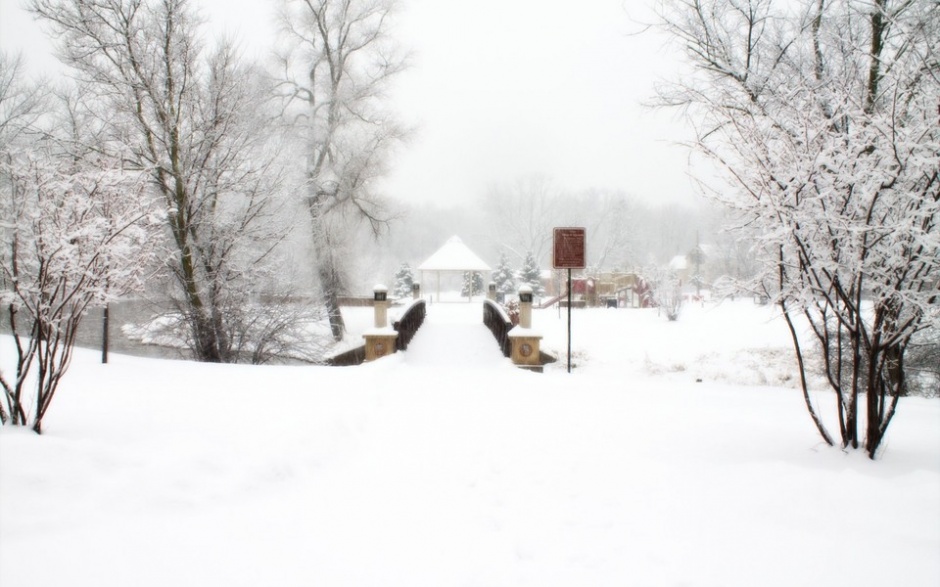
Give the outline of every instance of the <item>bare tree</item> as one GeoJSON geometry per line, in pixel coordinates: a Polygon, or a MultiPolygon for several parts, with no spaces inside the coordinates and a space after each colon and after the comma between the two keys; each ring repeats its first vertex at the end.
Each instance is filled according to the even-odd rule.
{"type": "Polygon", "coordinates": [[[0,152],[5,152],[9,157],[9,148],[20,138],[23,133],[35,128],[36,123],[46,111],[49,91],[44,83],[28,84],[24,78],[24,62],[21,54],[11,55],[4,51],[0,51],[0,152]]]}
{"type": "Polygon", "coordinates": [[[864,426],[864,449],[874,458],[906,386],[905,355],[916,333],[940,326],[938,279],[940,268],[940,141],[936,97],[940,92],[940,4],[920,0],[806,0],[794,3],[775,3],[768,0],[672,0],[663,3],[664,24],[684,45],[696,71],[662,92],[663,103],[685,107],[698,131],[696,149],[722,167],[734,189],[718,196],[737,210],[752,228],[770,263],[760,272],[761,283],[775,298],[790,325],[807,408],[824,440],[835,442],[813,406],[806,384],[805,361],[813,345],[820,349],[828,382],[839,398],[837,413],[842,447],[859,447],[859,426],[864,426]],[[814,345],[800,339],[798,318],[810,324],[814,345]],[[865,400],[863,425],[857,403],[862,394],[865,400]]]}
{"type": "Polygon", "coordinates": [[[558,221],[568,225],[585,227],[587,233],[590,237],[587,243],[587,263],[595,272],[618,268],[637,267],[644,261],[639,254],[640,246],[639,242],[643,236],[640,226],[648,220],[648,213],[640,207],[634,199],[625,193],[592,189],[575,194],[560,206],[564,213],[558,221]]]}
{"type": "Polygon", "coordinates": [[[149,173],[150,186],[161,196],[167,215],[167,266],[177,285],[177,302],[196,359],[213,362],[236,361],[239,342],[231,334],[239,331],[253,283],[264,278],[266,260],[285,228],[271,223],[279,178],[273,153],[264,131],[265,91],[253,69],[240,65],[236,52],[225,42],[208,55],[199,44],[198,23],[189,0],[32,0],[30,9],[49,23],[57,35],[60,58],[74,69],[87,91],[85,116],[97,118],[104,141],[90,146],[149,173]]]}
{"type": "Polygon", "coordinates": [[[728,210],[723,210],[721,215],[715,218],[720,227],[715,231],[713,252],[709,263],[716,279],[713,285],[718,297],[760,293],[749,289],[754,283],[754,278],[759,266],[758,259],[761,249],[755,247],[758,235],[752,231],[746,218],[741,221],[728,210]]]}
{"type": "Polygon", "coordinates": [[[484,203],[487,219],[493,239],[500,243],[502,249],[516,257],[517,262],[522,262],[530,253],[539,264],[546,264],[550,262],[550,249],[554,227],[559,225],[562,209],[562,195],[549,178],[542,176],[534,176],[517,180],[509,184],[492,186],[485,197],[484,203]]]}
{"type": "Polygon", "coordinates": [[[395,2],[389,0],[287,0],[282,21],[287,46],[280,58],[279,94],[285,103],[285,110],[301,132],[305,153],[304,191],[310,217],[317,274],[329,315],[333,337],[339,341],[345,329],[337,298],[345,291],[348,278],[345,273],[350,225],[366,222],[376,234],[389,219],[384,203],[374,187],[375,180],[385,172],[384,166],[389,150],[405,136],[405,131],[388,110],[384,92],[393,76],[402,70],[405,62],[386,33],[395,2]]]}

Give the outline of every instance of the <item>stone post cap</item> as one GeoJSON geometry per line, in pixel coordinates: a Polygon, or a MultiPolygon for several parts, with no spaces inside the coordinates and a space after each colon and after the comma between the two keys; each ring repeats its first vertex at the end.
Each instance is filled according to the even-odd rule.
{"type": "Polygon", "coordinates": [[[518,292],[519,300],[521,304],[531,304],[533,301],[533,292],[532,288],[528,285],[524,285],[519,288],[518,292]]]}
{"type": "Polygon", "coordinates": [[[378,284],[373,287],[374,293],[374,301],[381,302],[387,301],[387,289],[385,285],[378,284]]]}

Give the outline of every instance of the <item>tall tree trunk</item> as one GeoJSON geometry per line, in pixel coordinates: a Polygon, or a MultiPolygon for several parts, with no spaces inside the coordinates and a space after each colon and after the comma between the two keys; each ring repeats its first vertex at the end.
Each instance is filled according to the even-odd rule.
{"type": "Polygon", "coordinates": [[[223,357],[218,342],[217,334],[210,318],[203,313],[202,309],[196,310],[194,309],[190,318],[191,328],[191,332],[194,338],[193,347],[197,359],[202,362],[219,363],[223,362],[223,357]]]}
{"type": "Polygon", "coordinates": [[[314,250],[317,276],[319,280],[321,296],[327,311],[332,336],[335,341],[341,340],[345,332],[345,324],[340,310],[339,301],[339,296],[345,292],[345,286],[342,269],[338,264],[335,250],[336,246],[331,229],[325,216],[329,212],[324,212],[317,204],[312,202],[310,206],[311,221],[313,225],[314,250]]]}
{"type": "Polygon", "coordinates": [[[318,268],[318,274],[320,278],[323,301],[326,307],[332,336],[335,341],[340,341],[345,331],[345,324],[341,312],[339,304],[339,295],[336,287],[329,285],[334,276],[335,271],[331,264],[327,261],[325,264],[321,264],[318,268]]]}

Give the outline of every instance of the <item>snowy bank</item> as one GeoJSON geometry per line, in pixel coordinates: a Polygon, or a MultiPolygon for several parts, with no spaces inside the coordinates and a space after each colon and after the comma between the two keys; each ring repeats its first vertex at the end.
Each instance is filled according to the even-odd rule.
{"type": "MultiPolygon", "coordinates": [[[[574,333],[584,363],[569,376],[563,369],[547,369],[544,375],[513,369],[500,358],[487,358],[482,368],[460,362],[423,366],[420,331],[409,351],[358,368],[211,365],[112,356],[110,365],[98,363],[98,354],[80,350],[39,437],[22,430],[0,429],[0,585],[940,585],[940,401],[911,398],[902,401],[879,462],[822,445],[795,390],[779,386],[750,386],[730,362],[718,368],[737,384],[715,378],[696,383],[696,371],[710,351],[722,354],[714,340],[733,339],[769,346],[758,323],[751,332],[708,334],[712,349],[692,350],[696,320],[660,324],[677,330],[667,338],[685,343],[639,342],[635,358],[606,357],[601,333],[589,335],[585,317],[574,333]],[[686,370],[651,374],[646,361],[684,365],[686,370]],[[866,543],[878,544],[877,556],[853,554],[866,543]]],[[[534,324],[550,335],[549,317],[536,315],[534,324]]],[[[0,358],[9,357],[10,339],[0,336],[0,358]]]]}

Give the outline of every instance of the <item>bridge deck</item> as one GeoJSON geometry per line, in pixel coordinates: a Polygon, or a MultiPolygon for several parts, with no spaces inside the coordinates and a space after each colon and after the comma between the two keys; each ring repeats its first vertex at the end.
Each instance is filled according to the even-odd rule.
{"type": "Polygon", "coordinates": [[[500,365],[511,366],[511,362],[503,356],[497,342],[482,321],[483,309],[479,302],[467,303],[453,302],[455,303],[435,303],[427,305],[427,315],[423,324],[409,345],[404,357],[404,362],[417,366],[452,367],[485,367],[490,368],[500,365]]]}

